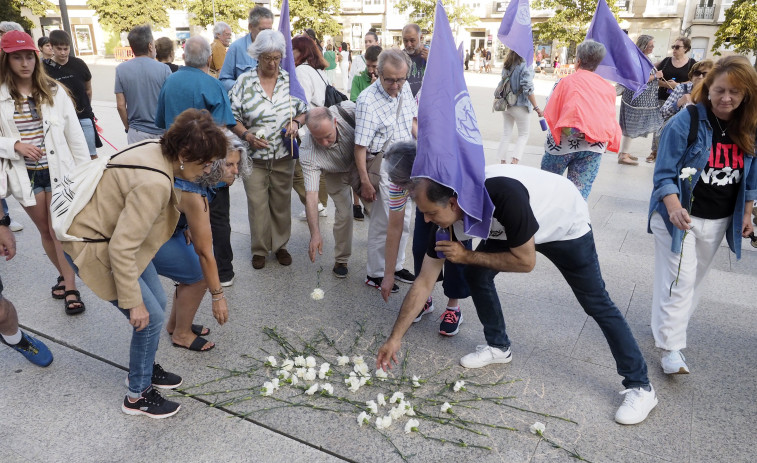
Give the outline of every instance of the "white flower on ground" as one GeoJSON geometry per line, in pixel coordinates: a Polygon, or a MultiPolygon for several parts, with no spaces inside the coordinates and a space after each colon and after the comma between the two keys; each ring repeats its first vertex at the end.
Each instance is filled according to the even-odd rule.
{"type": "Polygon", "coordinates": [[[320,288],[315,288],[311,293],[310,297],[314,300],[321,300],[323,299],[325,294],[323,290],[320,288]]]}
{"type": "Polygon", "coordinates": [[[404,407],[396,406],[398,407],[393,407],[390,411],[389,415],[390,415],[392,419],[397,420],[403,416],[404,416],[405,412],[405,411],[404,407]]]}
{"type": "Polygon", "coordinates": [[[375,373],[375,375],[379,380],[383,381],[387,379],[389,377],[388,376],[387,372],[382,369],[377,369],[375,373]]]}
{"type": "Polygon", "coordinates": [[[271,383],[273,387],[274,390],[278,390],[279,388],[279,379],[277,378],[273,378],[271,381],[271,383]]]}
{"type": "Polygon", "coordinates": [[[327,392],[329,396],[330,395],[333,395],[334,391],[333,387],[330,383],[326,383],[321,386],[321,390],[327,392]]]}
{"type": "Polygon", "coordinates": [[[329,363],[325,362],[323,363],[322,363],[320,367],[320,371],[322,371],[329,372],[331,368],[330,369],[331,365],[329,363]]]}
{"type": "Polygon", "coordinates": [[[364,364],[365,363],[363,357],[361,356],[355,356],[351,358],[354,365],[364,364]]]}
{"type": "Polygon", "coordinates": [[[310,356],[309,356],[305,358],[306,365],[304,365],[308,368],[315,368],[316,366],[316,361],[314,357],[310,356]]]}
{"type": "Polygon", "coordinates": [[[308,368],[304,376],[303,377],[304,380],[309,381],[314,381],[316,378],[317,374],[314,368],[308,368]]]}
{"type": "Polygon", "coordinates": [[[274,388],[273,383],[269,381],[268,381],[263,384],[261,391],[261,394],[265,396],[269,396],[273,394],[274,388]]]}
{"type": "Polygon", "coordinates": [[[370,400],[366,402],[366,405],[369,409],[370,413],[375,415],[376,414],[378,413],[378,407],[375,401],[371,400],[370,400]]]}
{"type": "Polygon", "coordinates": [[[282,363],[282,366],[281,366],[283,370],[290,371],[294,366],[294,362],[290,359],[286,358],[282,363]]]}
{"type": "Polygon", "coordinates": [[[308,370],[304,367],[299,367],[301,368],[296,368],[295,373],[296,376],[302,378],[304,377],[307,371],[308,370]]]}
{"type": "Polygon", "coordinates": [[[379,393],[377,396],[377,402],[379,406],[383,406],[387,404],[386,403],[385,397],[383,393],[379,393]]]}
{"type": "Polygon", "coordinates": [[[367,413],[363,411],[358,415],[357,420],[360,427],[364,424],[370,423],[370,419],[367,413]]]}
{"type": "Polygon", "coordinates": [[[266,366],[275,367],[277,366],[277,362],[274,356],[268,356],[265,362],[265,364],[266,366]]]}
{"type": "Polygon", "coordinates": [[[389,403],[398,403],[399,401],[404,399],[404,395],[403,393],[398,391],[399,392],[395,392],[391,397],[389,401],[389,403]]]}
{"type": "Polygon", "coordinates": [[[348,387],[348,389],[352,392],[356,392],[360,387],[360,380],[356,377],[352,376],[354,377],[349,377],[345,379],[345,383],[348,387]]]}
{"type": "Polygon", "coordinates": [[[361,376],[368,377],[370,377],[370,373],[368,367],[368,365],[364,363],[360,364],[356,364],[353,369],[357,373],[361,376]]]}
{"type": "Polygon", "coordinates": [[[414,375],[412,378],[412,383],[413,387],[421,387],[420,378],[414,375]]]}
{"type": "Polygon", "coordinates": [[[297,377],[298,376],[292,375],[289,379],[291,383],[293,386],[297,384],[298,384],[299,381],[297,377]]]}
{"type": "Polygon", "coordinates": [[[266,133],[264,129],[261,129],[257,131],[255,135],[256,135],[257,139],[258,138],[264,139],[266,137],[266,133]]]}
{"type": "Polygon", "coordinates": [[[545,430],[545,424],[540,422],[536,422],[532,425],[531,425],[529,429],[531,433],[535,434],[536,435],[541,435],[545,430]]]}
{"type": "Polygon", "coordinates": [[[414,409],[410,403],[411,402],[405,402],[405,414],[408,416],[416,416],[414,409]]]}
{"type": "Polygon", "coordinates": [[[304,357],[302,356],[296,356],[294,360],[294,365],[298,367],[302,367],[306,366],[306,362],[304,357]]]}
{"type": "Polygon", "coordinates": [[[338,356],[337,359],[337,365],[339,366],[343,366],[348,364],[350,359],[349,358],[348,356],[338,356]]]}
{"type": "Polygon", "coordinates": [[[465,391],[466,390],[465,385],[465,381],[461,380],[457,381],[456,381],[453,387],[453,391],[455,392],[459,392],[461,390],[465,391]]]}
{"type": "Polygon", "coordinates": [[[278,371],[278,377],[283,380],[287,380],[290,376],[290,373],[287,371],[283,369],[282,369],[278,371]]]}
{"type": "Polygon", "coordinates": [[[416,431],[417,433],[419,425],[420,424],[418,420],[414,419],[411,419],[407,421],[404,429],[406,434],[416,431]]]}
{"type": "Polygon", "coordinates": [[[305,391],[305,394],[309,395],[313,395],[318,389],[320,384],[316,383],[309,388],[305,391]]]}
{"type": "Polygon", "coordinates": [[[687,179],[692,176],[696,174],[697,170],[696,168],[690,167],[685,167],[681,169],[681,173],[679,177],[682,179],[687,179]]]}
{"type": "Polygon", "coordinates": [[[444,413],[452,413],[451,410],[451,406],[448,402],[444,402],[442,406],[441,407],[441,412],[444,413]]]}
{"type": "Polygon", "coordinates": [[[385,429],[390,427],[392,423],[392,418],[389,416],[382,417],[384,418],[378,417],[376,420],[376,427],[379,429],[385,429]]]}

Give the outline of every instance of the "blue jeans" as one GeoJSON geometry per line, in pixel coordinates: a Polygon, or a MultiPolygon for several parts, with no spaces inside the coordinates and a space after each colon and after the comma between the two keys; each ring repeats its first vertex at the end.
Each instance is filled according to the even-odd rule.
{"type": "Polygon", "coordinates": [[[84,134],[85,139],[87,144],[90,156],[97,155],[96,146],[95,128],[92,119],[79,119],[79,122],[84,134]]]}
{"type": "Polygon", "coordinates": [[[568,170],[567,177],[579,190],[585,200],[588,198],[594,181],[598,173],[601,161],[601,153],[588,151],[581,151],[579,152],[567,153],[563,155],[553,155],[545,153],[542,159],[541,170],[555,173],[562,176],[566,169],[568,170]]]}
{"type": "MultiPolygon", "coordinates": [[[[424,219],[424,215],[416,208],[415,225],[413,235],[413,241],[412,250],[414,261],[414,272],[417,277],[420,274],[422,263],[429,245],[429,241],[432,231],[436,227],[432,222],[427,223],[424,219]]],[[[470,296],[470,291],[464,277],[464,266],[445,261],[444,266],[442,284],[445,296],[452,299],[463,299],[470,296]]],[[[466,249],[471,249],[471,241],[467,240],[462,242],[466,249]]]]}
{"type": "MultiPolygon", "coordinates": [[[[548,258],[560,271],[585,312],[595,320],[604,334],[616,363],[617,372],[624,377],[623,384],[627,389],[648,385],[647,366],[628,324],[619,310],[609,297],[602,277],[591,230],[582,237],[571,240],[537,244],[535,249],[548,258]]],[[[479,318],[484,327],[484,333],[488,346],[506,348],[510,346],[502,310],[493,279],[498,272],[488,268],[473,266],[467,266],[465,274],[479,318]]],[[[492,240],[482,241],[476,252],[504,252],[509,249],[492,240]]]]}
{"type": "Polygon", "coordinates": [[[167,242],[163,244],[154,257],[152,263],[158,274],[179,283],[190,285],[201,281],[204,277],[198,256],[192,243],[187,244],[183,229],[176,230],[172,236],[167,242]]]}

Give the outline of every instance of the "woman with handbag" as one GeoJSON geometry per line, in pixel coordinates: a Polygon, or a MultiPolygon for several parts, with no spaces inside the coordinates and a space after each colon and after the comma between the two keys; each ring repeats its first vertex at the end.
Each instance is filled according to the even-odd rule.
{"type": "Polygon", "coordinates": [[[64,258],[62,247],[52,228],[50,203],[54,189],[60,186],[64,175],[76,166],[90,160],[89,151],[72,100],[64,86],[46,75],[32,39],[26,32],[11,31],[3,35],[1,45],[3,51],[0,66],[0,156],[9,160],[19,178],[8,178],[21,188],[12,190],[22,192],[17,198],[38,229],[45,253],[60,275],[52,289],[52,298],[64,300],[65,314],[72,315],[82,313],[86,308],[76,287],[74,271],[64,258]]]}
{"type": "Polygon", "coordinates": [[[502,95],[495,94],[495,98],[504,99],[510,93],[518,98],[511,105],[506,101],[495,110],[501,110],[503,115],[504,123],[503,131],[498,148],[498,156],[503,164],[508,163],[517,164],[522,157],[528,139],[530,124],[530,113],[532,109],[542,118],[543,114],[536,101],[533,81],[534,75],[533,68],[526,65],[525,60],[514,51],[510,50],[504,60],[502,75],[503,82],[508,76],[510,89],[505,88],[502,95]],[[518,133],[514,151],[509,151],[509,145],[514,125],[517,125],[518,133]]]}

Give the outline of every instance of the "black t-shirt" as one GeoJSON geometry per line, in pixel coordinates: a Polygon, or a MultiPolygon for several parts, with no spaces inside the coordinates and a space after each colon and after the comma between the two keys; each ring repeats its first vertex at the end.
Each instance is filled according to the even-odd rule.
{"type": "MultiPolygon", "coordinates": [[[[506,177],[493,177],[485,180],[485,187],[494,205],[494,209],[490,233],[487,240],[482,240],[476,250],[480,252],[502,252],[522,245],[528,242],[537,232],[539,225],[530,206],[530,197],[527,189],[521,182],[515,179],[506,177]]],[[[431,238],[426,252],[430,257],[437,258],[434,248],[436,239],[431,238]]]]}
{"type": "Polygon", "coordinates": [[[92,76],[85,62],[79,58],[70,56],[68,61],[65,65],[61,65],[52,60],[44,60],[45,69],[51,77],[65,85],[69,90],[74,98],[78,119],[89,119],[94,117],[90,100],[86,92],[86,82],[91,81],[92,76]]]}
{"type": "MultiPolygon", "coordinates": [[[[728,217],[733,214],[735,202],[739,192],[739,184],[743,178],[744,170],[743,151],[731,139],[728,133],[728,128],[734,121],[721,121],[708,109],[708,119],[713,129],[711,150],[709,160],[704,168],[699,180],[694,187],[691,215],[706,219],[719,219],[728,217]]],[[[683,181],[684,188],[688,187],[688,181],[683,181]]]]}
{"type": "MultiPolygon", "coordinates": [[[[680,68],[677,68],[673,65],[671,57],[667,57],[660,63],[660,71],[662,71],[664,79],[669,81],[674,79],[678,83],[688,82],[690,80],[688,76],[690,69],[697,62],[691,57],[686,64],[680,68]]],[[[668,89],[662,87],[658,89],[658,100],[667,100],[668,96],[668,89]]]]}
{"type": "Polygon", "coordinates": [[[410,85],[413,96],[416,96],[421,87],[427,63],[426,59],[422,58],[421,54],[418,53],[414,55],[408,55],[411,61],[411,67],[407,81],[410,85]]]}
{"type": "Polygon", "coordinates": [[[181,67],[173,63],[164,63],[171,69],[172,73],[178,72],[177,71],[181,67]]]}

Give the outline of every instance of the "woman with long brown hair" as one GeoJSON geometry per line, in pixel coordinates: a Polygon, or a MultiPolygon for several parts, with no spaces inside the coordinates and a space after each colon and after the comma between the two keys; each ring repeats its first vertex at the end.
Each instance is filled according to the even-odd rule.
{"type": "Polygon", "coordinates": [[[757,119],[757,73],[745,57],[729,56],[718,61],[702,82],[693,88],[692,99],[695,105],[674,115],[662,131],[654,177],[654,186],[650,202],[648,230],[655,237],[655,271],[651,323],[656,347],[663,349],[661,364],[665,374],[688,374],[689,370],[681,350],[688,346],[686,333],[689,320],[697,304],[703,282],[724,235],[732,252],[739,258],[741,253],[740,238],[749,236],[753,229],[751,218],[753,200],[757,199],[757,170],[754,166],[757,119]],[[691,134],[697,134],[690,143],[691,134]]]}

